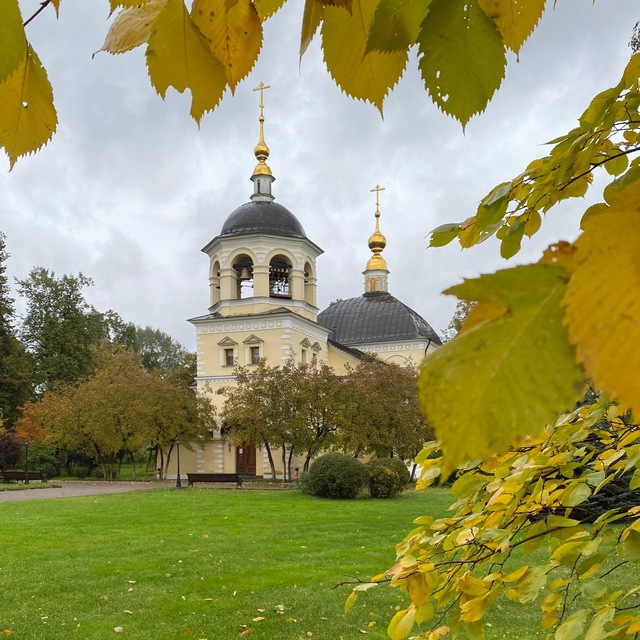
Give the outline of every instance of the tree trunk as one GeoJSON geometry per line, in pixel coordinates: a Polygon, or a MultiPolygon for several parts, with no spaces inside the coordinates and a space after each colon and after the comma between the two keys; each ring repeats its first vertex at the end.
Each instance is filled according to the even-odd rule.
{"type": "Polygon", "coordinates": [[[127,452],[129,453],[131,459],[132,467],[132,480],[137,480],[136,463],[135,459],[131,451],[127,452]]]}
{"type": "Polygon", "coordinates": [[[272,478],[275,479],[276,477],[276,472],[273,457],[268,441],[264,440],[263,443],[268,456],[269,463],[270,465],[272,478]]]}
{"type": "Polygon", "coordinates": [[[167,452],[166,460],[164,468],[164,477],[166,478],[168,474],[168,471],[170,462],[171,454],[173,450],[174,444],[172,443],[169,448],[167,452]]]}
{"type": "Polygon", "coordinates": [[[292,459],[294,454],[294,447],[292,446],[289,452],[288,460],[287,465],[287,472],[289,481],[293,481],[293,476],[291,470],[292,459]]]}
{"type": "MultiPolygon", "coordinates": [[[[147,481],[148,479],[148,474],[149,468],[151,464],[154,451],[152,448],[149,448],[149,451],[144,474],[144,480],[147,481]]],[[[155,477],[155,468],[154,470],[154,479],[155,477]]]]}

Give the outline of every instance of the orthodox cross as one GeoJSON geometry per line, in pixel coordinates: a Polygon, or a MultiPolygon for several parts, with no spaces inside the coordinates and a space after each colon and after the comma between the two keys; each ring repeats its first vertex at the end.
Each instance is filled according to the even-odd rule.
{"type": "Polygon", "coordinates": [[[263,115],[263,111],[264,107],[263,100],[263,94],[264,90],[271,88],[270,85],[266,85],[261,81],[258,87],[254,88],[253,91],[260,91],[260,100],[261,118],[263,115]]]}
{"type": "Polygon", "coordinates": [[[370,192],[376,192],[376,209],[378,212],[379,208],[379,192],[385,190],[385,188],[381,187],[377,184],[375,188],[370,190],[370,192]]]}

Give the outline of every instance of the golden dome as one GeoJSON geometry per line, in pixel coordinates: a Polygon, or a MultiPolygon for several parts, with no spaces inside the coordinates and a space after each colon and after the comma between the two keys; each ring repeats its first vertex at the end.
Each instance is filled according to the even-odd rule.
{"type": "Polygon", "coordinates": [[[385,260],[381,254],[385,247],[387,242],[385,236],[380,232],[379,225],[380,212],[377,205],[375,214],[376,222],[375,232],[369,237],[368,245],[373,253],[366,266],[366,270],[370,270],[387,269],[387,265],[385,260]]]}

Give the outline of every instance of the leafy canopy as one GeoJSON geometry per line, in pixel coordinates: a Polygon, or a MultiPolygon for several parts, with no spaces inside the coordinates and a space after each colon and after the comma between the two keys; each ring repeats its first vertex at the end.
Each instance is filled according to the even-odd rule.
{"type": "MultiPolygon", "coordinates": [[[[319,33],[327,70],[341,90],[351,97],[372,103],[382,114],[384,100],[403,75],[411,51],[416,51],[422,80],[430,99],[446,114],[458,119],[464,127],[472,116],[483,111],[504,78],[507,49],[517,53],[537,25],[546,3],[542,0],[305,0],[299,55],[303,55],[315,35],[319,33]]],[[[227,88],[232,92],[253,68],[262,48],[264,22],[281,8],[287,0],[109,0],[113,18],[101,50],[118,55],[144,45],[150,82],[163,99],[171,87],[180,92],[191,92],[191,116],[199,123],[205,113],[216,108],[227,88]]],[[[13,166],[18,158],[38,150],[50,140],[58,125],[52,89],[45,70],[27,38],[18,0],[5,0],[0,3],[0,142],[13,166]]],[[[45,0],[29,21],[51,4],[57,13],[61,0],[45,0]]]]}

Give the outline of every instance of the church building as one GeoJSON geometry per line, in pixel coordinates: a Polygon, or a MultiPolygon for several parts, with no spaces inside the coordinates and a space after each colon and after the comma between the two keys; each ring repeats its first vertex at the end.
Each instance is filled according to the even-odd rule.
{"type": "MultiPolygon", "coordinates": [[[[264,137],[263,91],[268,87],[260,83],[259,141],[254,151],[257,161],[252,177],[253,195],[226,218],[220,232],[201,249],[209,258],[209,308],[207,314],[189,319],[197,331],[197,393],[209,393],[220,410],[224,398],[215,391],[234,382],[233,370],[237,364],[249,368],[265,358],[269,365],[276,366],[290,359],[312,365],[323,361],[339,373],[347,363],[355,367],[364,354],[376,354],[381,361],[416,367],[426,354],[442,343],[425,319],[388,293],[388,266],[382,255],[387,241],[380,231],[379,186],[372,190],[376,192],[375,230],[368,243],[372,253],[364,272],[364,292],[361,296],[337,301],[318,314],[316,262],[324,251],[308,237],[301,222],[284,206],[276,202],[272,190],[275,179],[267,162],[270,153],[264,137]]],[[[233,447],[218,430],[196,452],[182,451],[183,471],[207,473],[234,472],[268,478],[271,472],[266,454],[254,446],[233,447]]]]}

